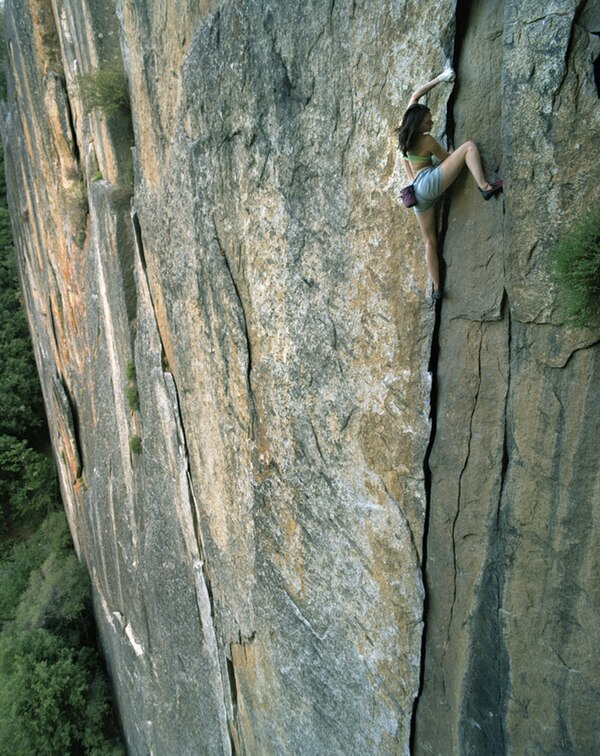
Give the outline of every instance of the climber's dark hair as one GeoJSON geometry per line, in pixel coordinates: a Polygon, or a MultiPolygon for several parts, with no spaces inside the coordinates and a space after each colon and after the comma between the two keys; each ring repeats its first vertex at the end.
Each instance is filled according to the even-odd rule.
{"type": "Polygon", "coordinates": [[[405,113],[401,125],[395,131],[398,137],[398,146],[404,156],[406,156],[409,149],[413,148],[413,143],[418,133],[418,129],[426,115],[431,111],[424,105],[416,103],[410,106],[405,113]]]}

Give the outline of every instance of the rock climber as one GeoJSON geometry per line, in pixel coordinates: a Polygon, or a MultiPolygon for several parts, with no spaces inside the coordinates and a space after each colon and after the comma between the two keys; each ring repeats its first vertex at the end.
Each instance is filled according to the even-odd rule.
{"type": "Polygon", "coordinates": [[[465,165],[473,176],[485,201],[502,191],[503,183],[500,178],[489,183],[485,178],[477,145],[469,140],[449,154],[430,134],[433,123],[431,112],[425,105],[418,103],[419,99],[441,82],[451,82],[456,78],[453,69],[446,69],[443,73],[416,90],[412,95],[400,126],[396,131],[399,145],[407,171],[412,181],[417,201],[414,210],[425,241],[428,270],[433,283],[433,300],[439,300],[444,296],[440,281],[435,210],[435,204],[444,191],[454,182],[465,165]]]}

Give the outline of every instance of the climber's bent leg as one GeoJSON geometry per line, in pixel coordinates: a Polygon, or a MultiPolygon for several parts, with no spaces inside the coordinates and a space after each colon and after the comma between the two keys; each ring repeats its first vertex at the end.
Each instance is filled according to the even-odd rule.
{"type": "Polygon", "coordinates": [[[472,141],[467,141],[450,154],[441,164],[442,174],[442,189],[445,191],[457,178],[465,164],[468,168],[480,189],[489,189],[490,185],[486,180],[482,166],[479,151],[476,144],[472,141]]]}

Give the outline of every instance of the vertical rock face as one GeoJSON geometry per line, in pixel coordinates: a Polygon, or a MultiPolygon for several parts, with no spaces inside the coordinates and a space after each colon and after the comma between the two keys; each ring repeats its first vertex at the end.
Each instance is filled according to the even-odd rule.
{"type": "Polygon", "coordinates": [[[449,201],[445,247],[448,295],[442,312],[437,367],[437,428],[430,458],[432,480],[427,552],[427,612],[423,686],[416,717],[416,753],[494,754],[499,753],[593,753],[597,750],[600,715],[597,700],[600,678],[596,650],[600,644],[597,563],[599,551],[600,448],[591,430],[599,421],[600,355],[597,332],[573,332],[558,326],[554,291],[548,280],[547,254],[559,235],[599,202],[597,176],[589,161],[600,122],[599,95],[592,68],[599,53],[600,14],[594,3],[482,3],[462,9],[463,30],[457,63],[459,85],[453,110],[456,143],[476,137],[489,170],[498,168],[508,184],[502,201],[481,209],[469,180],[457,185],[449,201]]]}
{"type": "Polygon", "coordinates": [[[130,753],[408,753],[412,727],[414,753],[593,752],[600,674],[593,667],[599,627],[594,561],[598,552],[599,451],[593,435],[598,419],[598,333],[565,331],[559,324],[543,261],[559,230],[600,197],[589,161],[600,118],[593,70],[600,19],[592,4],[470,3],[240,2],[13,0],[5,10],[12,93],[5,128],[11,207],[22,278],[67,510],[79,553],[92,573],[99,622],[130,753]],[[456,60],[458,86],[433,91],[429,104],[454,142],[477,139],[488,167],[506,176],[506,198],[484,206],[469,179],[459,180],[441,214],[448,289],[433,347],[435,437],[431,439],[429,371],[434,325],[418,228],[394,198],[401,179],[392,135],[412,88],[448,59],[456,60]],[[109,116],[100,109],[85,113],[78,75],[123,67],[131,108],[109,116]],[[425,460],[431,440],[431,486],[424,479],[425,460]],[[425,571],[427,591],[425,642],[422,646],[425,571]]]}
{"type": "MultiPolygon", "coordinates": [[[[348,3],[222,3],[120,2],[113,10],[108,4],[30,1],[7,9],[15,97],[6,126],[12,199],[22,271],[69,516],[80,553],[92,573],[102,634],[131,753],[289,753],[406,752],[419,679],[423,597],[421,561],[425,500],[423,463],[430,434],[428,364],[433,312],[424,305],[428,285],[415,226],[399,213],[392,182],[396,157],[392,133],[418,72],[402,49],[413,30],[399,4],[364,11],[348,3]],[[83,112],[78,75],[123,61],[130,94],[131,116],[83,112]],[[128,186],[133,146],[135,187],[128,186]]],[[[442,65],[444,55],[434,44],[424,59],[429,69],[442,65]]],[[[453,20],[449,2],[434,12],[443,29],[453,20]]]]}

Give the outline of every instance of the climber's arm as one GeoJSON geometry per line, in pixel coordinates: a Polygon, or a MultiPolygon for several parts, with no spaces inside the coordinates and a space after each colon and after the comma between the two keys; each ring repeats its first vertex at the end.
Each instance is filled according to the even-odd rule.
{"type": "Polygon", "coordinates": [[[447,81],[449,82],[454,80],[455,76],[453,69],[447,69],[438,76],[417,89],[411,96],[408,105],[408,107],[417,103],[419,99],[440,83],[447,81]]]}

